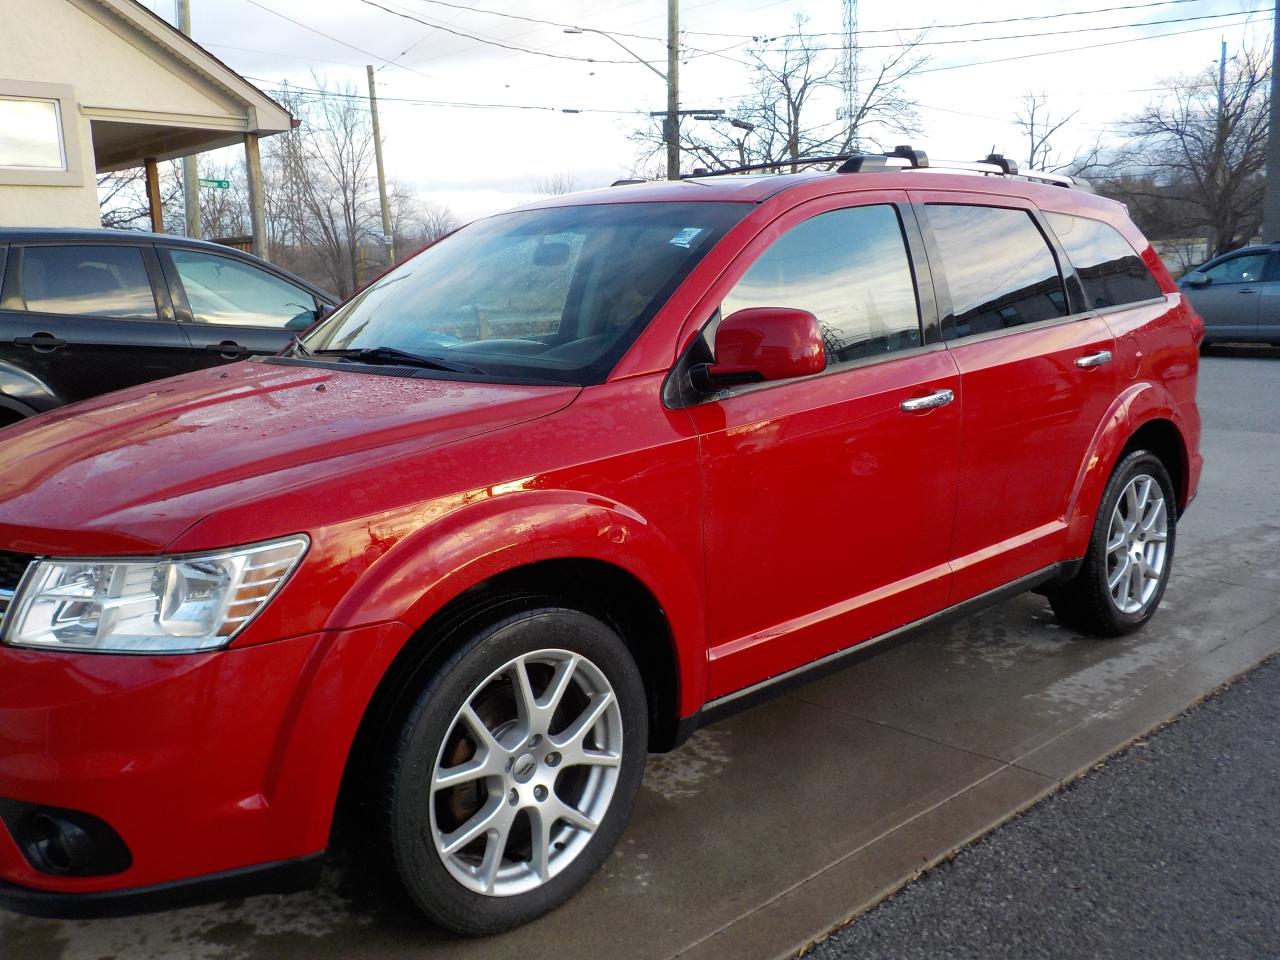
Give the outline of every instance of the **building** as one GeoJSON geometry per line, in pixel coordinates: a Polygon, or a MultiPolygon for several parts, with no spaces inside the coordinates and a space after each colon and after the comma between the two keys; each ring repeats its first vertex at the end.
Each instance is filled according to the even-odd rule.
{"type": "Polygon", "coordinates": [[[146,167],[154,230],[162,230],[156,162],[242,142],[246,153],[253,216],[255,253],[266,255],[258,138],[288,130],[294,121],[282,107],[189,38],[134,0],[0,0],[0,209],[0,226],[99,226],[96,174],[134,167],[146,167]]]}

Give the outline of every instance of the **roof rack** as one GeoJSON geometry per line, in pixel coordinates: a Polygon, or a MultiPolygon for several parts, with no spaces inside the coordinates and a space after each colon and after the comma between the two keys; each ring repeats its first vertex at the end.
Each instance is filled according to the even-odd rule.
{"type": "Polygon", "coordinates": [[[844,174],[926,169],[933,171],[961,171],[985,175],[1014,177],[1093,192],[1090,184],[1084,179],[1063,174],[1036,170],[1020,170],[1015,162],[993,152],[980,161],[965,161],[931,160],[925,152],[907,145],[898,145],[893,151],[879,154],[863,153],[803,158],[799,160],[751,164],[716,170],[699,169],[686,176],[699,177],[725,175],[783,168],[790,166],[840,163],[835,172],[844,174]]]}

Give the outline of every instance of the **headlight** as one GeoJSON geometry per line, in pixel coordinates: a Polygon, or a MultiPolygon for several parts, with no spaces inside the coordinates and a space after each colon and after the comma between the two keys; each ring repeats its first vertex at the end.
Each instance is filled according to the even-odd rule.
{"type": "Polygon", "coordinates": [[[40,560],[30,567],[12,602],[4,631],[4,642],[18,646],[73,650],[150,653],[170,653],[210,649],[225,645],[257,615],[283,584],[307,549],[308,538],[300,537],[209,554],[133,560],[40,560]]]}

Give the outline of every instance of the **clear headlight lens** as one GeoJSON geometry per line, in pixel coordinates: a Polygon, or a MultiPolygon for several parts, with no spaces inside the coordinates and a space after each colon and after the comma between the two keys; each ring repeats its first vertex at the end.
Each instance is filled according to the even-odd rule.
{"type": "Polygon", "coordinates": [[[215,553],[148,560],[38,561],[24,578],[5,622],[4,641],[17,646],[75,650],[150,653],[168,653],[210,649],[225,645],[256,616],[283,584],[307,549],[308,538],[300,537],[215,553]]]}

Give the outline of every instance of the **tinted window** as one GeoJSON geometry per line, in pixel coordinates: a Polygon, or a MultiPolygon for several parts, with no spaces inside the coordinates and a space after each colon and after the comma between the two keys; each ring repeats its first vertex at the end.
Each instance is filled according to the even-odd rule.
{"type": "Polygon", "coordinates": [[[456,232],[376,281],[333,314],[305,344],[313,351],[389,346],[478,368],[480,376],[546,380],[582,384],[600,382],[692,268],[732,225],[753,208],[749,204],[689,203],[607,203],[544,208],[504,214],[482,220],[456,232]]]}
{"type": "Polygon", "coordinates": [[[1093,219],[1049,212],[1044,215],[1060,240],[1083,285],[1087,304],[1095,310],[1157,298],[1162,295],[1159,286],[1144,263],[1119,231],[1107,224],[1093,219]]]}
{"type": "Polygon", "coordinates": [[[60,314],[87,315],[131,319],[156,319],[157,312],[141,249],[129,246],[58,245],[24,247],[10,270],[4,300],[6,308],[60,314]]]}
{"type": "Polygon", "coordinates": [[[1212,279],[1214,283],[1224,284],[1241,283],[1256,283],[1262,280],[1268,258],[1268,254],[1251,254],[1231,258],[1201,271],[1212,279]]]}
{"type": "Polygon", "coordinates": [[[1022,210],[974,206],[929,204],[926,209],[951,297],[952,315],[944,333],[948,337],[973,335],[1064,316],[1069,313],[1065,293],[1054,255],[1029,213],[1022,210]]]}
{"type": "Polygon", "coordinates": [[[199,323],[304,329],[314,321],[315,300],[308,292],[258,268],[227,257],[173,248],[169,253],[186,292],[193,319],[199,323]]]}
{"type": "Polygon", "coordinates": [[[844,362],[917,346],[922,342],[914,283],[902,228],[894,206],[876,205],[829,212],[812,218],[789,230],[762,254],[724,300],[720,314],[725,317],[742,308],[766,306],[806,309],[816,316],[823,331],[829,363],[844,362]]]}

